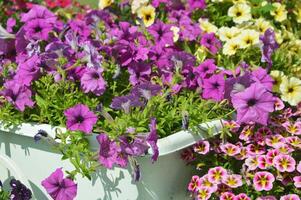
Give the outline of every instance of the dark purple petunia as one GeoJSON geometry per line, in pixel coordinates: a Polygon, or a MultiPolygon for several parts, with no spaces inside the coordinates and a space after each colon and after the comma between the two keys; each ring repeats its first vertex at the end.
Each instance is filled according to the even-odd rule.
{"type": "Polygon", "coordinates": [[[148,100],[150,100],[152,96],[156,96],[162,89],[163,88],[159,85],[156,85],[149,82],[147,82],[137,85],[132,89],[131,93],[135,95],[140,96],[148,100]]]}
{"type": "Polygon", "coordinates": [[[111,107],[112,108],[116,110],[124,110],[124,112],[129,113],[131,108],[134,107],[139,107],[143,106],[143,104],[140,100],[139,102],[139,97],[135,96],[130,94],[130,95],[116,97],[112,100],[111,107]]]}
{"type": "Polygon", "coordinates": [[[279,48],[279,46],[276,40],[274,31],[271,29],[267,29],[264,34],[265,35],[260,36],[260,39],[263,44],[261,48],[262,54],[262,59],[261,57],[262,62],[267,62],[268,64],[268,68],[269,70],[272,66],[272,58],[271,58],[274,51],[279,48]]]}
{"type": "Polygon", "coordinates": [[[222,46],[221,42],[216,38],[214,33],[207,33],[203,34],[203,35],[201,39],[201,45],[202,45],[208,49],[210,53],[214,54],[215,55],[222,46]]]}
{"type": "Polygon", "coordinates": [[[224,89],[225,83],[224,76],[221,74],[216,74],[207,79],[204,79],[202,96],[205,99],[212,99],[216,101],[220,101],[223,99],[224,95],[224,89]]]}
{"type": "Polygon", "coordinates": [[[61,168],[57,168],[55,172],[52,173],[49,177],[42,181],[42,185],[46,190],[49,195],[55,200],[74,200],[77,194],[77,184],[72,180],[68,178],[64,178],[64,176],[63,172],[61,168]]]}
{"type": "Polygon", "coordinates": [[[40,64],[40,60],[39,56],[35,55],[25,61],[24,63],[20,63],[15,77],[13,78],[17,81],[27,86],[31,85],[31,82],[39,77],[40,72],[40,68],[38,65],[40,64]]]}
{"type": "Polygon", "coordinates": [[[96,69],[97,68],[90,68],[86,69],[82,76],[80,80],[81,82],[81,86],[84,92],[86,93],[91,92],[98,96],[102,95],[104,92],[106,87],[106,83],[102,76],[102,71],[104,71],[100,68],[96,69]]]}
{"type": "Polygon", "coordinates": [[[105,167],[111,169],[114,165],[114,164],[118,163],[118,159],[120,151],[120,147],[117,145],[115,141],[111,141],[109,137],[105,134],[102,133],[97,136],[97,140],[100,146],[98,159],[99,163],[103,165],[105,167]]]}
{"type": "Polygon", "coordinates": [[[135,138],[132,138],[128,136],[120,136],[119,138],[120,146],[122,150],[122,152],[126,153],[127,155],[134,156],[141,156],[146,154],[147,150],[149,147],[146,142],[145,137],[144,135],[136,135],[135,138]]]}
{"type": "Polygon", "coordinates": [[[13,178],[10,182],[11,190],[10,196],[10,200],[30,200],[32,197],[32,192],[23,184],[18,180],[14,179],[13,178]]]}
{"type": "Polygon", "coordinates": [[[158,20],[156,22],[148,28],[149,33],[154,37],[155,50],[159,53],[161,53],[164,47],[165,48],[167,46],[172,46],[173,44],[173,33],[170,28],[171,28],[171,26],[163,23],[162,21],[158,20]]]}
{"type": "Polygon", "coordinates": [[[146,139],[147,142],[150,146],[152,150],[153,155],[152,156],[152,162],[153,162],[157,161],[159,154],[159,150],[157,144],[158,139],[156,123],[156,119],[154,118],[152,118],[149,126],[150,130],[150,132],[146,139]]]}
{"type": "Polygon", "coordinates": [[[82,104],[78,104],[64,111],[64,115],[66,116],[67,120],[67,126],[68,130],[75,131],[81,131],[87,134],[91,134],[93,127],[96,124],[97,120],[97,116],[91,111],[89,109],[86,105],[82,104]]]}
{"type": "Polygon", "coordinates": [[[17,81],[11,80],[12,81],[8,81],[4,84],[4,88],[5,88],[1,93],[6,99],[7,101],[11,103],[19,110],[23,112],[25,110],[25,106],[32,107],[34,106],[34,103],[31,98],[32,94],[31,90],[22,84],[18,83],[17,81]]]}

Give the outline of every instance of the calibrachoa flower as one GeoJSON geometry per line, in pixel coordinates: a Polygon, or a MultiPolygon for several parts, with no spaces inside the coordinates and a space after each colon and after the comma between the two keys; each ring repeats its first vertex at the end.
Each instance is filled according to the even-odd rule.
{"type": "Polygon", "coordinates": [[[195,175],[193,176],[192,176],[191,180],[188,186],[188,190],[194,192],[198,190],[198,189],[201,185],[200,179],[199,176],[195,175]]]}
{"type": "Polygon", "coordinates": [[[234,200],[250,200],[252,199],[245,194],[243,193],[240,194],[235,196],[234,200]]]}
{"type": "Polygon", "coordinates": [[[275,180],[274,175],[269,172],[263,171],[259,171],[261,172],[256,172],[253,179],[253,183],[255,190],[260,191],[264,191],[262,190],[268,191],[272,189],[273,187],[273,183],[275,180]]]}
{"type": "Polygon", "coordinates": [[[300,197],[298,195],[294,194],[287,194],[289,195],[285,195],[280,198],[280,200],[300,200],[300,197]]]}
{"type": "Polygon", "coordinates": [[[210,189],[205,187],[201,187],[197,192],[196,199],[199,200],[207,200],[211,197],[211,193],[210,189]]]}
{"type": "Polygon", "coordinates": [[[90,134],[92,131],[94,125],[96,124],[97,120],[97,116],[91,111],[89,109],[86,105],[82,104],[78,104],[64,111],[64,113],[67,119],[67,128],[72,131],[81,131],[87,134],[90,134]]]}
{"type": "Polygon", "coordinates": [[[203,155],[207,154],[210,150],[210,143],[207,141],[202,141],[204,140],[200,141],[193,146],[194,151],[199,154],[203,155]]]}
{"type": "Polygon", "coordinates": [[[61,168],[57,168],[55,172],[52,173],[49,177],[42,181],[42,185],[47,191],[50,196],[55,200],[74,200],[77,194],[77,184],[74,183],[74,181],[68,178],[64,178],[63,176],[64,176],[63,172],[61,168]]]}
{"type": "Polygon", "coordinates": [[[294,184],[296,188],[301,188],[301,176],[296,176],[292,179],[294,180],[294,184]]]}
{"type": "Polygon", "coordinates": [[[222,179],[227,175],[227,171],[222,167],[218,166],[219,167],[216,167],[209,169],[208,174],[208,180],[213,183],[221,183],[222,179]]]}
{"type": "Polygon", "coordinates": [[[287,131],[293,135],[301,135],[301,122],[299,121],[295,122],[294,124],[288,121],[282,124],[282,126],[286,128],[287,131]]]}
{"type": "Polygon", "coordinates": [[[258,157],[256,156],[251,157],[253,156],[249,157],[245,160],[245,164],[246,164],[249,170],[255,170],[258,166],[259,164],[258,157]]]}
{"type": "Polygon", "coordinates": [[[258,158],[258,168],[264,170],[262,169],[267,169],[270,165],[268,159],[266,155],[260,155],[258,158]]]}
{"type": "Polygon", "coordinates": [[[223,152],[227,155],[231,156],[235,156],[236,155],[240,152],[240,148],[237,146],[230,143],[224,143],[226,144],[221,144],[220,147],[222,151],[223,152]]]}
{"type": "Polygon", "coordinates": [[[222,178],[222,183],[223,183],[232,188],[237,188],[241,186],[242,186],[243,182],[242,184],[242,176],[240,175],[234,174],[232,175],[227,175],[222,178]]]}
{"type": "Polygon", "coordinates": [[[301,172],[301,161],[300,161],[297,166],[297,170],[300,174],[301,172]]]}
{"type": "Polygon", "coordinates": [[[277,200],[275,196],[263,196],[256,199],[257,200],[277,200]]]}
{"type": "Polygon", "coordinates": [[[261,124],[266,125],[268,120],[268,116],[270,112],[274,111],[274,99],[272,94],[264,88],[261,84],[257,83],[255,83],[245,90],[245,91],[237,93],[233,95],[232,96],[232,102],[234,107],[237,111],[237,119],[239,123],[248,122],[257,122],[261,124]]]}
{"type": "Polygon", "coordinates": [[[278,171],[283,172],[292,172],[294,171],[296,166],[296,162],[294,158],[289,155],[279,154],[281,155],[277,155],[273,160],[273,164],[278,171]]]}
{"type": "Polygon", "coordinates": [[[217,188],[217,184],[215,184],[210,181],[209,182],[208,176],[209,178],[208,174],[207,174],[203,176],[199,179],[201,183],[201,186],[204,187],[209,188],[209,189],[212,193],[217,191],[218,187],[217,188]]]}
{"type": "Polygon", "coordinates": [[[225,192],[221,194],[220,199],[221,200],[234,200],[235,199],[235,195],[231,192],[225,192]]]}

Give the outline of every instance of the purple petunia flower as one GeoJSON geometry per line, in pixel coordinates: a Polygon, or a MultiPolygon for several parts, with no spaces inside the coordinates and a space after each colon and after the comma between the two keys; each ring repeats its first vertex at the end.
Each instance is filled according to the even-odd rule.
{"type": "Polygon", "coordinates": [[[140,99],[136,96],[132,95],[125,95],[127,96],[122,96],[116,97],[112,100],[111,107],[112,108],[117,110],[121,110],[121,109],[125,111],[125,113],[129,113],[132,106],[133,107],[138,107],[143,106],[143,103],[138,100],[140,99]]]}
{"type": "Polygon", "coordinates": [[[129,80],[132,85],[136,85],[142,82],[149,81],[151,72],[151,65],[147,63],[143,62],[137,62],[139,63],[134,63],[128,67],[128,71],[130,75],[129,80]]]}
{"type": "Polygon", "coordinates": [[[261,48],[262,54],[262,59],[261,57],[262,62],[267,62],[268,64],[268,68],[269,70],[272,66],[272,58],[271,58],[274,51],[279,48],[279,46],[276,40],[274,31],[271,29],[267,29],[264,34],[265,35],[260,36],[260,39],[263,44],[261,48]]]}
{"type": "Polygon", "coordinates": [[[132,94],[143,97],[144,98],[147,100],[150,100],[152,96],[156,96],[161,90],[162,89],[160,85],[156,85],[149,82],[147,82],[135,86],[131,91],[132,94]]]}
{"type": "Polygon", "coordinates": [[[204,0],[188,0],[187,4],[188,6],[188,10],[190,11],[194,11],[196,9],[205,9],[206,7],[206,1],[204,0]]]}
{"type": "Polygon", "coordinates": [[[39,56],[35,55],[34,55],[23,63],[19,64],[18,69],[18,70],[15,77],[13,78],[17,81],[27,86],[29,86],[30,85],[32,81],[37,79],[40,73],[40,69],[39,66],[40,60],[39,56]]]}
{"type": "Polygon", "coordinates": [[[72,200],[76,197],[77,193],[77,184],[72,180],[68,178],[63,178],[64,174],[63,173],[62,168],[57,168],[56,171],[52,173],[49,177],[42,181],[42,185],[46,190],[49,195],[55,200],[72,200]]]}
{"type": "Polygon", "coordinates": [[[111,141],[109,137],[105,134],[102,133],[97,136],[97,140],[100,146],[99,152],[99,156],[98,160],[100,164],[107,168],[112,169],[113,165],[116,163],[118,163],[117,158],[118,160],[118,154],[120,151],[120,147],[118,146],[117,145],[115,141],[111,141]]]}
{"type": "Polygon", "coordinates": [[[47,23],[42,19],[35,19],[28,22],[24,25],[25,35],[27,39],[42,40],[47,40],[48,38],[48,34],[52,31],[53,27],[51,24],[47,23]]]}
{"type": "Polygon", "coordinates": [[[90,35],[90,30],[89,26],[84,22],[86,21],[78,20],[70,20],[69,23],[71,30],[73,30],[73,32],[78,34],[83,37],[86,38],[90,35]]]}
{"type": "Polygon", "coordinates": [[[103,94],[105,90],[106,86],[106,83],[101,74],[103,70],[101,68],[95,69],[97,68],[89,68],[87,69],[86,69],[81,78],[81,86],[85,93],[92,92],[96,95],[99,96],[103,94]]]}
{"type": "Polygon", "coordinates": [[[223,98],[224,94],[224,90],[225,82],[224,78],[222,74],[216,74],[207,79],[205,79],[204,78],[203,89],[202,97],[206,99],[212,99],[216,101],[221,101],[223,98]]]}
{"type": "Polygon", "coordinates": [[[122,152],[126,153],[127,155],[134,156],[140,156],[145,155],[146,152],[149,147],[146,142],[145,137],[144,135],[139,135],[139,134],[132,138],[127,136],[123,136],[119,137],[120,145],[122,152]]]}
{"type": "Polygon", "coordinates": [[[226,79],[225,84],[225,89],[224,98],[226,99],[230,99],[232,94],[243,91],[244,90],[251,85],[252,82],[250,73],[245,73],[244,75],[236,77],[230,77],[226,79]]]}
{"type": "Polygon", "coordinates": [[[38,5],[34,5],[29,12],[22,15],[21,18],[21,22],[25,22],[26,23],[32,20],[39,19],[43,19],[45,23],[55,23],[56,21],[56,15],[47,9],[46,7],[38,5]]]}
{"type": "Polygon", "coordinates": [[[251,77],[253,81],[257,82],[263,85],[267,90],[272,91],[273,86],[274,82],[273,78],[270,76],[266,70],[260,67],[259,68],[253,71],[252,72],[252,77],[251,77]]]}
{"type": "Polygon", "coordinates": [[[221,47],[222,45],[220,41],[216,38],[214,33],[206,33],[202,36],[201,41],[201,45],[202,45],[208,49],[211,53],[215,55],[221,47]]]}
{"type": "Polygon", "coordinates": [[[14,179],[13,178],[10,182],[10,185],[12,189],[11,192],[10,196],[10,200],[30,200],[32,197],[32,192],[23,184],[18,180],[14,179]]]}
{"type": "Polygon", "coordinates": [[[207,76],[208,75],[213,74],[217,68],[217,66],[215,64],[215,60],[213,59],[207,59],[203,61],[199,66],[194,68],[194,73],[195,73],[199,76],[203,78],[207,76]]]}
{"type": "Polygon", "coordinates": [[[18,81],[10,80],[12,81],[7,81],[4,85],[5,88],[2,92],[1,90],[1,95],[2,95],[6,98],[8,102],[12,103],[17,109],[23,112],[25,110],[25,106],[32,107],[33,107],[34,103],[31,98],[32,94],[31,90],[29,89],[25,86],[17,82],[18,81]]]}
{"type": "Polygon", "coordinates": [[[72,131],[81,131],[87,134],[90,134],[92,131],[94,125],[96,124],[97,120],[97,116],[92,112],[89,109],[86,105],[82,104],[78,104],[64,111],[64,115],[66,116],[67,120],[67,128],[72,131]]]}
{"type": "Polygon", "coordinates": [[[159,150],[157,144],[158,137],[157,133],[156,120],[155,118],[152,118],[149,126],[150,128],[150,132],[146,139],[147,143],[149,144],[151,148],[153,153],[152,158],[151,156],[152,162],[153,162],[157,161],[159,154],[159,150]]]}
{"type": "Polygon", "coordinates": [[[274,111],[274,104],[275,100],[272,94],[261,84],[257,83],[253,83],[252,85],[245,90],[241,92],[232,95],[232,103],[234,107],[237,111],[237,119],[238,123],[258,122],[259,123],[265,125],[267,124],[268,118],[269,113],[274,111]]]}

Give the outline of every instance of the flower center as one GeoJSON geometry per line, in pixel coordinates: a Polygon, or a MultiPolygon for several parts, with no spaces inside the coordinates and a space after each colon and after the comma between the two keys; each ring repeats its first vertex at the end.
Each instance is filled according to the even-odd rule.
{"type": "Polygon", "coordinates": [[[218,82],[213,83],[212,85],[214,89],[218,89],[220,85],[218,82]]]}
{"type": "Polygon", "coordinates": [[[93,73],[92,76],[93,79],[99,79],[100,77],[98,73],[93,73]]]}
{"type": "Polygon", "coordinates": [[[247,103],[247,105],[251,107],[252,106],[256,105],[257,101],[256,99],[252,98],[253,99],[249,99],[247,103]]]}
{"type": "Polygon", "coordinates": [[[288,87],[288,93],[293,93],[294,92],[294,88],[290,87],[289,89],[288,87]]]}
{"type": "Polygon", "coordinates": [[[34,29],[35,33],[38,33],[42,31],[42,28],[40,26],[36,26],[34,29]]]}
{"type": "Polygon", "coordinates": [[[76,122],[78,123],[82,123],[84,120],[83,116],[80,115],[76,117],[76,122]]]}

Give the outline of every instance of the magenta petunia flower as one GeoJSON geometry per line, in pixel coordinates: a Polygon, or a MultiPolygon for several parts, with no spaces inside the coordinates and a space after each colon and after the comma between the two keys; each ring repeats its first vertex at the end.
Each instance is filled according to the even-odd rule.
{"type": "Polygon", "coordinates": [[[202,140],[198,142],[193,146],[194,151],[199,154],[204,155],[206,155],[210,150],[210,143],[207,141],[202,140]]]}
{"type": "Polygon", "coordinates": [[[289,195],[285,195],[280,198],[280,200],[300,200],[300,197],[298,195],[294,194],[287,194],[289,195]]]}
{"type": "Polygon", "coordinates": [[[157,128],[157,123],[156,118],[152,118],[150,123],[149,125],[150,131],[147,137],[146,136],[146,141],[150,146],[152,150],[153,154],[151,158],[153,163],[154,162],[157,161],[159,154],[159,150],[157,144],[158,139],[157,128]]]}
{"type": "Polygon", "coordinates": [[[32,81],[37,79],[40,73],[40,69],[38,65],[40,63],[40,59],[39,56],[35,55],[32,56],[32,57],[28,59],[24,62],[20,64],[19,64],[17,72],[15,77],[13,78],[17,81],[27,86],[31,85],[31,83],[32,81]]]}
{"type": "Polygon", "coordinates": [[[252,77],[251,75],[252,80],[263,85],[267,90],[272,91],[273,86],[274,82],[273,78],[270,76],[266,70],[260,67],[259,68],[253,71],[252,72],[252,77]]]}
{"type": "Polygon", "coordinates": [[[192,176],[191,180],[188,185],[188,190],[192,192],[196,192],[199,188],[201,185],[200,179],[199,176],[195,175],[193,176],[192,176]]]}
{"type": "Polygon", "coordinates": [[[64,178],[63,172],[61,168],[57,168],[55,172],[52,173],[49,177],[42,181],[42,185],[46,190],[49,195],[55,200],[74,200],[77,194],[77,184],[72,180],[68,178],[64,178]]]}
{"type": "Polygon", "coordinates": [[[199,76],[199,77],[203,78],[214,73],[217,68],[217,66],[215,64],[215,60],[213,59],[208,59],[204,60],[198,67],[193,68],[193,72],[199,76]]]}
{"type": "Polygon", "coordinates": [[[269,172],[263,171],[259,171],[261,172],[256,172],[254,176],[253,181],[254,187],[256,191],[264,191],[262,190],[268,191],[272,189],[273,187],[273,182],[275,181],[275,177],[269,172]]]}
{"type": "Polygon", "coordinates": [[[220,144],[220,148],[222,152],[229,156],[233,156],[237,155],[240,151],[240,148],[237,146],[233,144],[229,143],[224,143],[226,144],[220,144]]]}
{"type": "Polygon", "coordinates": [[[234,197],[234,200],[250,200],[252,199],[245,194],[246,193],[241,193],[239,194],[234,197]]]}
{"type": "Polygon", "coordinates": [[[98,96],[102,95],[104,92],[106,87],[106,83],[101,74],[103,70],[101,68],[95,69],[97,68],[89,68],[87,69],[86,69],[80,80],[81,80],[81,86],[85,93],[91,92],[98,96]]]}
{"type": "Polygon", "coordinates": [[[212,182],[213,183],[221,183],[223,176],[224,178],[227,174],[227,172],[223,167],[217,166],[219,167],[216,167],[209,169],[208,174],[208,180],[212,182]]]}
{"type": "Polygon", "coordinates": [[[38,19],[42,19],[45,20],[45,23],[54,23],[56,20],[56,15],[47,9],[46,7],[38,5],[34,5],[29,12],[26,13],[21,16],[21,21],[26,23],[32,20],[38,19]]]}
{"type": "Polygon", "coordinates": [[[126,135],[123,135],[119,137],[119,141],[121,150],[128,155],[133,156],[140,156],[145,155],[145,153],[149,147],[146,142],[145,137],[146,136],[139,134],[141,135],[136,135],[135,138],[130,137],[126,135]]]}
{"type": "Polygon", "coordinates": [[[242,92],[237,93],[232,95],[232,102],[233,106],[237,111],[237,121],[240,123],[244,123],[256,122],[265,125],[267,124],[269,113],[274,111],[274,101],[273,95],[260,84],[258,83],[253,83],[251,86],[242,92]]]}
{"type": "Polygon", "coordinates": [[[188,10],[190,11],[194,11],[196,9],[205,9],[206,7],[206,1],[204,0],[188,0],[187,4],[188,6],[188,10]]]}
{"type": "Polygon", "coordinates": [[[220,196],[220,200],[234,200],[235,196],[236,195],[231,192],[223,192],[220,196]]]}
{"type": "Polygon", "coordinates": [[[294,184],[296,188],[301,188],[301,176],[296,176],[292,179],[294,180],[294,184]]]}
{"type": "Polygon", "coordinates": [[[143,106],[143,104],[140,100],[139,102],[139,97],[133,95],[133,94],[129,94],[131,95],[121,96],[113,98],[111,105],[110,104],[111,108],[112,108],[116,110],[124,110],[125,113],[129,113],[132,107],[139,107],[143,106]]]}
{"type": "Polygon", "coordinates": [[[131,94],[143,97],[144,98],[147,100],[150,100],[151,98],[152,97],[158,95],[162,89],[163,88],[159,85],[156,85],[149,82],[146,82],[135,86],[131,91],[131,94]]]}
{"type": "Polygon", "coordinates": [[[47,23],[46,24],[44,19],[36,19],[28,22],[24,25],[25,35],[27,39],[42,40],[47,40],[48,38],[48,34],[52,31],[53,27],[51,24],[47,23]]]}
{"type": "Polygon", "coordinates": [[[211,53],[215,55],[222,46],[221,41],[216,38],[214,33],[206,33],[202,36],[201,41],[201,45],[202,45],[208,49],[211,53]]]}
{"type": "Polygon", "coordinates": [[[90,134],[92,131],[94,125],[96,124],[97,120],[97,116],[92,112],[89,109],[86,105],[82,104],[78,104],[64,111],[64,115],[66,116],[67,120],[67,129],[71,130],[72,131],[81,131],[87,134],[90,134]]]}
{"type": "Polygon", "coordinates": [[[222,74],[215,74],[217,75],[212,75],[210,78],[206,79],[204,79],[202,96],[205,99],[212,99],[216,101],[220,101],[223,99],[224,93],[224,88],[225,82],[224,78],[222,74]]]}
{"type": "Polygon", "coordinates": [[[295,171],[296,163],[295,159],[292,156],[288,155],[281,154],[276,156],[275,157],[273,160],[273,164],[276,169],[281,172],[291,172],[295,171]]]}
{"type": "Polygon", "coordinates": [[[118,147],[115,141],[111,141],[109,137],[105,134],[102,133],[97,136],[97,140],[100,146],[99,152],[99,156],[98,160],[100,164],[107,168],[112,169],[113,165],[116,163],[118,163],[117,158],[118,160],[118,153],[121,151],[119,145],[118,147]]]}
{"type": "Polygon", "coordinates": [[[24,111],[26,106],[31,107],[35,106],[34,105],[34,103],[31,98],[32,94],[31,90],[29,89],[25,86],[21,84],[14,80],[9,81],[5,82],[4,87],[5,88],[1,93],[6,99],[6,100],[12,104],[19,110],[23,112],[24,111]]]}
{"type": "Polygon", "coordinates": [[[241,186],[242,186],[243,182],[242,184],[242,177],[241,175],[233,174],[231,175],[227,175],[222,178],[222,183],[230,187],[231,188],[237,188],[241,186]]]}

